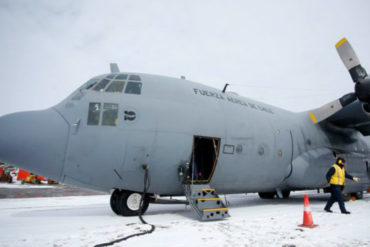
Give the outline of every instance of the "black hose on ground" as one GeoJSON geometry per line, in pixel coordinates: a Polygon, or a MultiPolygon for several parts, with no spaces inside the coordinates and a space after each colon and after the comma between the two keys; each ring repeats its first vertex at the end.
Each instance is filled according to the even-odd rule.
{"type": "Polygon", "coordinates": [[[118,239],[114,240],[110,242],[96,245],[93,247],[99,247],[110,246],[123,241],[127,240],[131,238],[153,233],[155,229],[155,226],[146,222],[143,218],[142,215],[142,211],[144,203],[144,199],[146,196],[147,191],[149,187],[149,171],[147,165],[143,165],[142,168],[143,168],[145,172],[144,179],[144,189],[142,197],[140,201],[139,215],[138,215],[140,220],[143,224],[147,224],[151,226],[151,229],[140,233],[134,234],[118,239]]]}

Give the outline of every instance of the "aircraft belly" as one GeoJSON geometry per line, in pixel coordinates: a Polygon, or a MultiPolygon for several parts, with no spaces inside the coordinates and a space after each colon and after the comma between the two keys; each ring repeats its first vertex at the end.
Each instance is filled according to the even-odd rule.
{"type": "Polygon", "coordinates": [[[226,159],[222,159],[219,163],[211,183],[218,191],[226,193],[268,191],[275,190],[279,186],[284,178],[284,174],[278,169],[271,167],[272,160],[260,161],[250,159],[245,160],[241,159],[239,161],[235,160],[231,162],[226,159]]]}

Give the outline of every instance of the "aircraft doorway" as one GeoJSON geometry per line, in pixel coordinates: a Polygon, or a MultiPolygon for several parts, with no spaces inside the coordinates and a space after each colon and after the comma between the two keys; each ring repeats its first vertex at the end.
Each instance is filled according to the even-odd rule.
{"type": "Polygon", "coordinates": [[[211,179],[215,169],[217,163],[220,147],[220,138],[198,136],[194,136],[193,148],[189,170],[190,174],[189,179],[191,183],[198,183],[200,184],[205,183],[209,183],[211,179]]]}

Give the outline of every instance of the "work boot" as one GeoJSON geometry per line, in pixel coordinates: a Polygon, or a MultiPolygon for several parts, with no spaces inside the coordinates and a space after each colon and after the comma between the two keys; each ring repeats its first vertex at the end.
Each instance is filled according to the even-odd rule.
{"type": "Polygon", "coordinates": [[[344,211],[340,213],[344,214],[350,214],[350,212],[348,211],[344,211]]]}
{"type": "Polygon", "coordinates": [[[329,209],[327,209],[325,208],[324,210],[329,213],[332,213],[333,211],[329,209]]]}

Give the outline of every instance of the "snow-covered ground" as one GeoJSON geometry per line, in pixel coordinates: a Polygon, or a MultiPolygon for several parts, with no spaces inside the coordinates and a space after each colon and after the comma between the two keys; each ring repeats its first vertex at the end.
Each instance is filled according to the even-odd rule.
{"type": "MultiPolygon", "coordinates": [[[[340,215],[337,203],[333,207],[334,213],[330,214],[322,211],[328,196],[309,192],[312,213],[314,222],[320,226],[313,229],[301,228],[296,225],[302,224],[303,210],[303,193],[293,193],[289,200],[260,200],[257,194],[240,194],[227,196],[231,218],[222,221],[210,222],[199,222],[189,206],[181,205],[151,205],[144,217],[146,221],[155,225],[157,229],[152,234],[130,239],[115,246],[250,246],[370,246],[370,194],[365,194],[363,200],[346,202],[346,208],[353,213],[349,215],[340,215]]],[[[132,234],[144,229],[149,229],[149,225],[142,225],[137,217],[119,217],[112,212],[109,205],[109,196],[105,195],[86,196],[18,199],[0,199],[0,217],[1,221],[0,236],[0,246],[90,246],[132,234]]]]}

